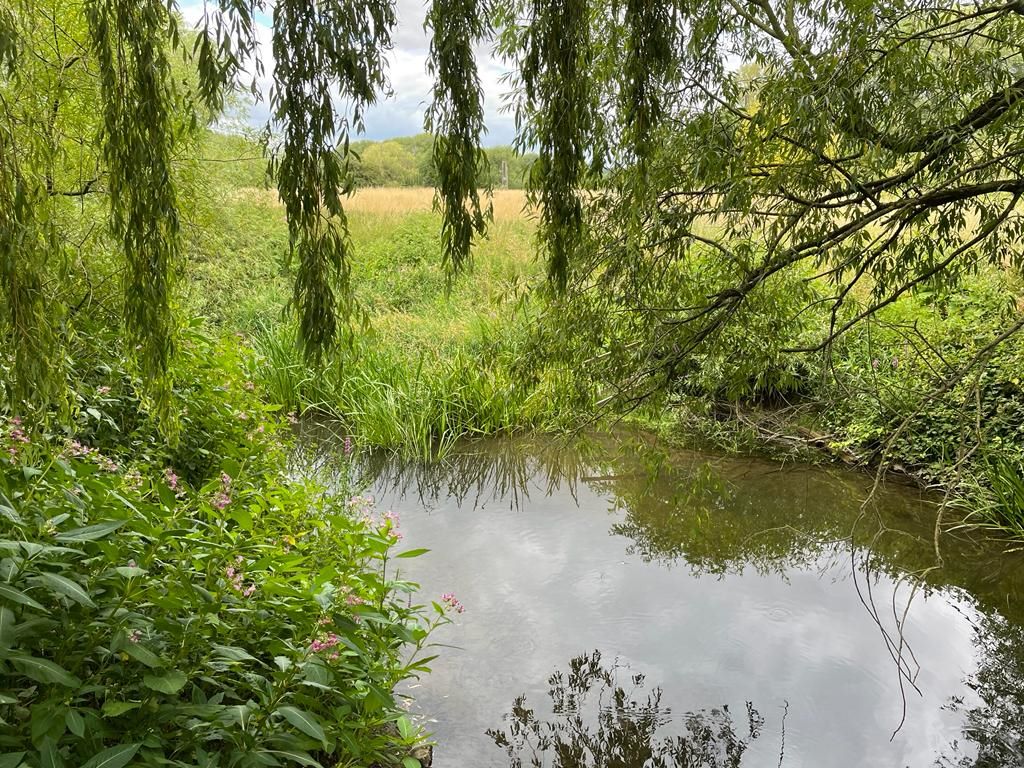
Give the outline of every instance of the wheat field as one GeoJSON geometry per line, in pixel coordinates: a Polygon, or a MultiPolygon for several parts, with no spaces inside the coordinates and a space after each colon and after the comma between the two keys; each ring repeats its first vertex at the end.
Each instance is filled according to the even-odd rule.
{"type": "MultiPolygon", "coordinates": [[[[385,216],[429,211],[433,208],[434,190],[428,187],[366,187],[358,190],[343,202],[348,214],[361,214],[385,216]]],[[[526,218],[530,215],[525,194],[522,190],[495,190],[490,199],[492,204],[495,221],[510,221],[526,218]]],[[[264,206],[280,205],[276,190],[251,187],[243,187],[233,192],[232,196],[238,201],[245,201],[264,206]]]]}

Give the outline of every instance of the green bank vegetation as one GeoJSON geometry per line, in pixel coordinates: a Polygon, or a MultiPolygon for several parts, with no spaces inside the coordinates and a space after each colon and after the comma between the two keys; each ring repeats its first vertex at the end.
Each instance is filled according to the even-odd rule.
{"type": "Polygon", "coordinates": [[[248,84],[265,2],[227,2],[188,31],[164,0],[18,0],[0,6],[0,709],[0,745],[10,766],[274,766],[419,765],[411,750],[424,736],[405,718],[395,685],[428,669],[430,634],[460,608],[454,597],[434,602],[394,576],[396,525],[343,484],[332,495],[287,473],[288,415],[331,418],[366,448],[436,457],[464,436],[568,428],[627,415],[679,439],[750,450],[782,442],[869,468],[900,468],[949,492],[959,509],[944,520],[1024,533],[1021,307],[1022,17],[1014,3],[913,9],[882,0],[827,5],[800,2],[694,5],[654,2],[430,3],[430,136],[359,145],[364,113],[385,89],[396,7],[388,1],[276,4],[269,140],[259,144],[211,130],[224,105],[248,84]],[[519,128],[515,148],[484,151],[482,95],[475,53],[488,38],[511,63],[509,106],[519,128]],[[341,93],[349,111],[337,113],[329,93],[341,93]],[[506,160],[510,190],[495,174],[506,160]]]}

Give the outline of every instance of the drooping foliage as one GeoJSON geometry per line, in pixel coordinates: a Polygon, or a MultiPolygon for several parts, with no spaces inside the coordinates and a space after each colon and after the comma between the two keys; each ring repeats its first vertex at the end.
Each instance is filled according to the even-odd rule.
{"type": "Polygon", "coordinates": [[[487,4],[479,0],[433,0],[425,25],[432,33],[427,69],[435,78],[432,103],[425,117],[425,129],[434,136],[432,156],[433,169],[437,177],[435,205],[445,213],[442,234],[444,258],[452,270],[458,270],[469,256],[474,236],[483,236],[486,226],[486,212],[481,205],[480,190],[487,173],[487,157],[480,145],[485,130],[483,96],[474,48],[488,33],[487,4]]]}
{"type": "Polygon", "coordinates": [[[151,388],[157,412],[167,414],[170,393],[166,375],[174,344],[175,323],[171,307],[173,268],[179,257],[181,225],[173,167],[177,106],[171,73],[169,41],[177,36],[176,21],[162,1],[124,2],[117,0],[89,0],[85,6],[92,56],[97,67],[102,110],[99,139],[104,166],[112,233],[120,242],[127,267],[124,277],[126,331],[138,350],[138,360],[143,377],[159,385],[151,388]]]}
{"type": "MultiPolygon", "coordinates": [[[[983,264],[1019,266],[1021,177],[1021,14],[1014,4],[776,1],[703,4],[641,0],[502,0],[496,3],[438,0],[428,11],[435,104],[428,109],[447,262],[457,269],[484,231],[483,109],[477,55],[493,28],[509,65],[519,150],[539,153],[528,178],[551,280],[589,311],[564,313],[576,318],[629,313],[632,338],[612,355],[633,378],[666,381],[730,326],[776,329],[792,341],[774,359],[802,350],[825,350],[870,313],[926,286],[949,284],[983,264]],[[764,302],[781,296],[792,317],[767,326],[755,318],[764,302]],[[827,331],[812,339],[797,314],[812,306],[827,313],[827,331]]],[[[18,0],[0,14],[4,125],[0,127],[4,242],[32,244],[4,253],[5,332],[15,344],[21,394],[54,391],[27,385],[58,371],[68,301],[49,278],[69,264],[60,224],[69,196],[104,199],[126,269],[123,313],[147,382],[161,384],[173,346],[173,275],[183,247],[176,149],[193,128],[223,106],[226,92],[267,75],[270,85],[270,169],[287,213],[296,273],[291,303],[306,353],[314,360],[335,342],[353,310],[344,199],[352,180],[347,148],[367,106],[387,90],[386,58],[396,20],[394,2],[222,0],[208,4],[195,34],[181,34],[174,3],[91,0],[82,7],[59,0],[18,0]],[[47,129],[54,110],[63,121],[66,77],[91,77],[100,108],[80,122],[103,137],[94,164],[67,150],[67,136],[47,129]],[[34,21],[60,16],[69,47],[60,57],[51,55],[34,21]],[[262,13],[271,15],[273,70],[261,73],[258,26],[262,13]],[[40,58],[46,62],[48,98],[17,98],[28,77],[42,83],[40,58]],[[189,53],[188,76],[175,77],[178,50],[189,53]]]]}
{"type": "Polygon", "coordinates": [[[503,55],[517,62],[520,67],[512,81],[515,88],[513,99],[517,131],[517,148],[521,151],[536,149],[539,156],[532,169],[527,189],[540,211],[539,240],[547,252],[549,276],[556,287],[565,288],[570,265],[583,232],[583,210],[580,194],[588,175],[588,161],[598,166],[603,158],[591,143],[597,134],[594,80],[592,76],[593,48],[591,33],[593,6],[586,0],[561,0],[554,2],[524,0],[503,5],[498,17],[502,30],[499,47],[503,55]]]}

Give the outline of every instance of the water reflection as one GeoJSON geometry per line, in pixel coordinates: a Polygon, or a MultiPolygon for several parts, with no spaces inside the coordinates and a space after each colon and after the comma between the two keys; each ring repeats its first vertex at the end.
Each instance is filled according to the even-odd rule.
{"type": "MultiPolygon", "coordinates": [[[[685,765],[739,765],[727,762],[683,762],[665,746],[672,729],[697,757],[704,737],[754,766],[777,764],[785,732],[786,765],[845,768],[880,765],[951,768],[1021,766],[1024,674],[1024,557],[1005,555],[998,544],[945,532],[941,539],[941,565],[934,546],[935,506],[915,490],[891,484],[870,495],[870,477],[694,453],[663,446],[641,434],[618,433],[573,442],[522,439],[473,442],[436,464],[376,456],[355,468],[386,506],[401,510],[408,540],[434,551],[403,566],[430,591],[456,591],[469,608],[450,640],[466,650],[444,655],[418,696],[423,712],[434,715],[440,744],[438,765],[493,765],[494,742],[482,738],[517,694],[527,691],[503,730],[506,755],[528,765],[538,744],[549,744],[543,765],[644,765],[643,761],[611,763],[609,739],[632,750],[621,759],[639,760],[646,735],[650,754],[685,765]],[[676,711],[697,713],[662,723],[662,690],[635,692],[623,682],[623,708],[580,708],[576,722],[555,713],[557,686],[551,685],[551,707],[516,721],[544,700],[549,671],[581,647],[599,647],[607,658],[626,658],[652,672],[676,711]],[[748,699],[758,703],[769,722],[755,734],[732,720],[748,699]],[[559,735],[566,744],[561,764],[551,750],[559,735]],[[785,730],[780,714],[787,699],[793,703],[785,730]],[[702,711],[708,701],[732,706],[702,711]],[[637,718],[618,717],[635,706],[637,718]]],[[[616,686],[595,671],[584,698],[614,702],[616,686]]],[[[571,693],[574,681],[571,667],[562,684],[571,693]]]]}
{"type": "Polygon", "coordinates": [[[981,703],[974,706],[967,705],[963,696],[953,697],[948,708],[964,715],[963,739],[953,742],[935,764],[944,768],[1000,768],[1024,766],[1024,631],[997,615],[982,616],[975,630],[980,657],[978,669],[964,681],[981,703]]]}
{"type": "Polygon", "coordinates": [[[663,704],[661,688],[647,690],[645,677],[617,664],[604,663],[599,650],[572,658],[566,672],[556,671],[549,679],[549,710],[540,716],[528,706],[525,695],[518,696],[502,728],[486,731],[495,744],[507,753],[510,768],[522,768],[523,764],[540,768],[739,768],[750,741],[758,738],[765,720],[749,701],[746,705],[746,723],[739,732],[728,706],[685,713],[679,718],[663,704]]]}

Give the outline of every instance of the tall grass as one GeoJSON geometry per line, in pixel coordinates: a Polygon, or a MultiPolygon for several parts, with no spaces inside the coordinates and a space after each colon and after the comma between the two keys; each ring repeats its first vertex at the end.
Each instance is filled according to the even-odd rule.
{"type": "Polygon", "coordinates": [[[364,446],[426,457],[442,455],[461,437],[506,434],[532,429],[565,428],[589,395],[566,370],[544,369],[537,375],[523,375],[509,358],[462,346],[442,351],[427,349],[413,352],[364,340],[342,351],[320,368],[310,368],[303,360],[293,332],[284,326],[261,328],[252,339],[258,362],[251,376],[264,397],[299,413],[314,414],[339,421],[364,446]]]}
{"type": "Polygon", "coordinates": [[[262,162],[251,158],[259,154],[243,140],[211,136],[208,148],[210,200],[203,235],[190,264],[191,309],[218,324],[225,333],[241,333],[251,340],[259,360],[251,375],[264,398],[298,413],[314,413],[342,422],[345,430],[369,446],[419,455],[443,453],[461,436],[505,433],[567,425],[591,394],[570,372],[544,363],[524,364],[526,301],[519,301],[530,286],[543,279],[543,271],[533,257],[534,226],[522,191],[497,191],[493,197],[494,219],[488,236],[475,247],[472,272],[452,282],[444,272],[440,243],[440,217],[432,210],[434,190],[422,188],[363,188],[345,202],[354,247],[349,255],[352,283],[358,303],[371,328],[317,369],[304,362],[290,318],[282,314],[295,276],[288,258],[288,231],[276,191],[260,188],[262,162]]]}

